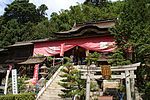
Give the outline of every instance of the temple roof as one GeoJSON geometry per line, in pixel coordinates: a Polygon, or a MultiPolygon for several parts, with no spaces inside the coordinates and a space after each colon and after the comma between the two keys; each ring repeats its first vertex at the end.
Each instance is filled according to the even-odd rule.
{"type": "Polygon", "coordinates": [[[60,32],[55,32],[54,35],[58,38],[64,38],[73,37],[77,37],[87,33],[91,33],[89,32],[93,33],[91,34],[92,36],[94,32],[95,33],[98,35],[104,35],[111,32],[108,31],[108,29],[114,26],[115,25],[115,21],[113,20],[104,20],[102,21],[97,21],[93,22],[81,23],[75,24],[71,30],[60,32]]]}
{"type": "Polygon", "coordinates": [[[33,43],[27,42],[18,42],[12,45],[7,46],[6,48],[14,47],[18,47],[23,46],[33,45],[33,43]]]}
{"type": "Polygon", "coordinates": [[[44,62],[46,59],[46,57],[42,56],[44,57],[31,57],[29,58],[25,61],[18,63],[19,64],[23,64],[21,65],[28,64],[38,64],[44,62]]]}
{"type": "Polygon", "coordinates": [[[29,42],[27,43],[23,42],[21,43],[22,42],[11,45],[8,46],[3,49],[0,49],[0,56],[1,54],[0,59],[0,64],[6,64],[13,63],[17,63],[27,60],[31,55],[32,57],[33,47],[34,49],[34,44],[29,42]]]}

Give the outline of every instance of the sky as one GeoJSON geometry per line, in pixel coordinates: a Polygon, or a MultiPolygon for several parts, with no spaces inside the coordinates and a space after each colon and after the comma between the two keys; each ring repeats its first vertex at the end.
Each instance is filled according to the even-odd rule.
{"type": "MultiPolygon", "coordinates": [[[[47,14],[47,17],[51,17],[50,16],[52,12],[57,12],[57,13],[62,9],[70,9],[68,8],[72,5],[73,6],[79,4],[77,3],[82,3],[86,0],[29,0],[29,2],[35,4],[37,7],[41,5],[41,4],[45,4],[48,8],[47,12],[46,10],[47,14]]],[[[8,5],[6,4],[9,4],[14,0],[0,0],[0,14],[1,16],[4,12],[4,8],[8,5]]],[[[117,0],[113,0],[111,1],[115,1],[117,0]]]]}

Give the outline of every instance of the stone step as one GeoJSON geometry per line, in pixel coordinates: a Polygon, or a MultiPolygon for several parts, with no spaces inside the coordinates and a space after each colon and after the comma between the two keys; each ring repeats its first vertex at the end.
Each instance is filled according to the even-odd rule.
{"type": "Polygon", "coordinates": [[[66,100],[62,98],[51,97],[49,98],[41,97],[40,100],[66,100]]]}
{"type": "Polygon", "coordinates": [[[62,87],[57,87],[59,88],[55,87],[49,87],[45,90],[61,90],[65,88],[62,87]]]}
{"type": "Polygon", "coordinates": [[[49,86],[61,86],[57,83],[59,82],[54,82],[54,83],[49,86]]]}
{"type": "Polygon", "coordinates": [[[50,86],[46,89],[62,89],[63,87],[59,85],[53,85],[51,86],[50,86]]]}
{"type": "Polygon", "coordinates": [[[57,83],[57,85],[60,81],[59,79],[58,81],[54,81],[50,84],[54,84],[57,83]]]}
{"type": "Polygon", "coordinates": [[[42,95],[49,95],[46,97],[57,97],[62,94],[64,93],[52,93],[50,94],[46,93],[42,95]]]}
{"type": "Polygon", "coordinates": [[[55,94],[62,94],[63,92],[59,90],[60,91],[55,91],[57,90],[53,91],[45,91],[44,94],[50,94],[48,95],[55,94]]]}
{"type": "Polygon", "coordinates": [[[42,97],[47,98],[62,98],[58,95],[53,95],[47,94],[43,94],[42,97]]]}
{"type": "Polygon", "coordinates": [[[60,81],[59,79],[58,81],[54,81],[50,84],[54,84],[57,83],[57,85],[60,81]]]}
{"type": "Polygon", "coordinates": [[[51,85],[47,88],[53,89],[52,88],[56,89],[57,87],[59,89],[64,88],[60,85],[55,84],[51,85]]]}
{"type": "Polygon", "coordinates": [[[65,89],[57,83],[60,82],[60,80],[64,79],[58,75],[61,75],[63,73],[59,73],[56,77],[44,92],[39,99],[40,100],[67,100],[62,98],[58,95],[60,94],[64,94],[63,93],[61,90],[61,89],[65,89]]]}

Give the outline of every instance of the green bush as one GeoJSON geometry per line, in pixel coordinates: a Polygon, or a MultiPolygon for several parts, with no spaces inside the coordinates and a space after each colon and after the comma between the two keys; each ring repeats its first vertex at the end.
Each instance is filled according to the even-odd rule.
{"type": "Polygon", "coordinates": [[[35,94],[31,93],[25,93],[21,94],[17,94],[13,95],[13,94],[4,95],[0,96],[0,100],[35,100],[35,94]]]}

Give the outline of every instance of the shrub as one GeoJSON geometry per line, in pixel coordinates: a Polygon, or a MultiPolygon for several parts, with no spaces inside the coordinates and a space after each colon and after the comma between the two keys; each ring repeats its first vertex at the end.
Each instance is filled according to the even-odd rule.
{"type": "Polygon", "coordinates": [[[0,100],[35,100],[35,94],[33,93],[25,93],[21,94],[14,94],[16,95],[12,94],[4,95],[0,96],[0,100]]]}

